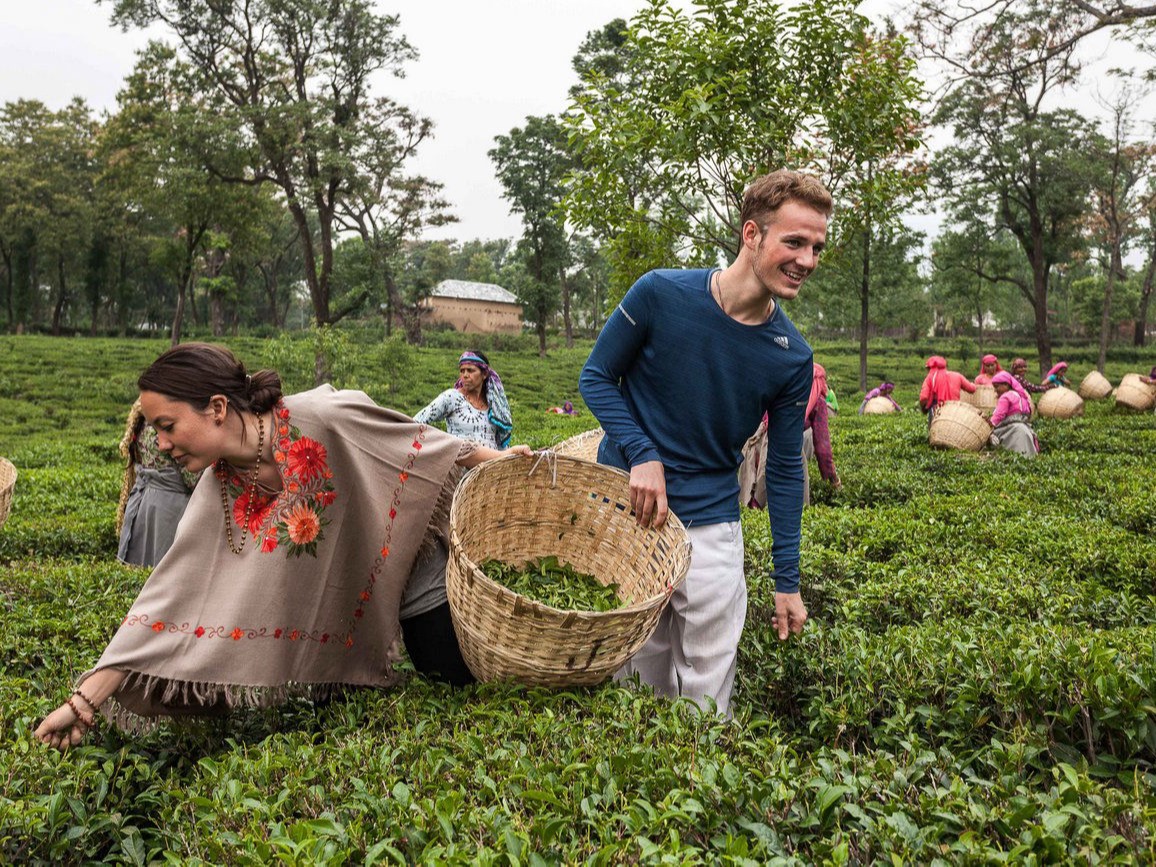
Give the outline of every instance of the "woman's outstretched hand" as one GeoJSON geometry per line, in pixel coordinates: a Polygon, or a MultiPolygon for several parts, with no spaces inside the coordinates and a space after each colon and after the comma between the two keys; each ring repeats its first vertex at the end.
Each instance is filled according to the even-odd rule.
{"type": "Polygon", "coordinates": [[[503,454],[517,454],[525,456],[533,456],[533,450],[527,445],[519,445],[511,446],[507,449],[503,451],[503,454]]]}
{"type": "Polygon", "coordinates": [[[64,703],[43,719],[34,732],[34,736],[43,743],[63,752],[74,746],[79,745],[88,731],[92,728],[95,721],[93,715],[79,716],[68,703],[64,703]]]}

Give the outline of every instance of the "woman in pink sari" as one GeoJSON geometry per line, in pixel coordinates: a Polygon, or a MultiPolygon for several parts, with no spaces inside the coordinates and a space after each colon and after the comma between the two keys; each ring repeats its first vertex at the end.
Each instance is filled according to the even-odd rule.
{"type": "Polygon", "coordinates": [[[1010,373],[1002,370],[993,377],[992,383],[998,395],[997,405],[991,419],[993,430],[990,438],[991,444],[1033,459],[1039,452],[1038,440],[1030,424],[1033,408],[1029,395],[1010,373]]]}

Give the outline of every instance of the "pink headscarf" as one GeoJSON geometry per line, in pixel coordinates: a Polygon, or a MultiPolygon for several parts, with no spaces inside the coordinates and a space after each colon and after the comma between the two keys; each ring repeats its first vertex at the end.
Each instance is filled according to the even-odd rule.
{"type": "Polygon", "coordinates": [[[996,372],[1001,372],[1003,369],[999,362],[997,357],[993,353],[982,356],[980,374],[984,373],[983,367],[988,364],[996,364],[996,372]]]}
{"type": "Polygon", "coordinates": [[[804,418],[809,419],[813,410],[820,400],[824,400],[828,390],[825,368],[817,363],[813,363],[813,383],[804,418]]]}
{"type": "Polygon", "coordinates": [[[925,365],[929,369],[946,369],[946,359],[943,357],[938,355],[929,357],[925,365]]]}
{"type": "Polygon", "coordinates": [[[1054,375],[1061,373],[1068,368],[1068,363],[1063,361],[1057,363],[1050,369],[1045,377],[1045,379],[1054,375]]]}
{"type": "Polygon", "coordinates": [[[993,386],[997,384],[1006,384],[1015,392],[1018,397],[1020,402],[1020,406],[1019,410],[1022,414],[1031,415],[1032,411],[1032,404],[1030,398],[1019,382],[1009,372],[1001,370],[992,377],[992,382],[993,386]]]}

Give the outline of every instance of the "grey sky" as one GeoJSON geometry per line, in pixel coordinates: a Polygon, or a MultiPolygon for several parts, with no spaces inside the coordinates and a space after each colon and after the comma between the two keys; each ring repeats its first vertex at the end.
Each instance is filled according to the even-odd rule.
{"type": "MultiPolygon", "coordinates": [[[[379,0],[379,9],[401,15],[401,30],[420,53],[420,59],[408,67],[405,80],[382,79],[379,89],[435,120],[435,139],[424,144],[413,168],[443,183],[460,222],[431,233],[431,237],[489,238],[521,235],[519,219],[510,215],[487,155],[495,137],[522,123],[527,115],[561,111],[566,106],[566,93],[574,78],[569,62],[585,34],[616,17],[628,18],[644,4],[640,0],[379,0]]],[[[7,0],[0,38],[0,104],[20,98],[39,99],[55,110],[79,95],[97,110],[113,110],[116,94],[147,37],[139,32],[123,33],[108,23],[108,8],[89,0],[7,0]]],[[[1088,56],[1096,58],[1135,56],[1128,47],[1105,36],[1089,42],[1088,56]]],[[[1074,95],[1078,107],[1090,114],[1099,113],[1090,96],[1096,89],[1096,76],[1091,75],[1081,93],[1074,95]]],[[[893,0],[870,0],[861,7],[871,16],[893,5],[893,0]]],[[[934,233],[937,219],[912,215],[908,222],[934,233]]]]}

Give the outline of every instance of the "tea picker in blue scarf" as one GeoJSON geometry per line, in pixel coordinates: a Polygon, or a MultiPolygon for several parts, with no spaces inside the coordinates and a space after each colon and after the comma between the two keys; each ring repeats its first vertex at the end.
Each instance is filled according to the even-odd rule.
{"type": "Polygon", "coordinates": [[[460,356],[458,363],[459,376],[453,388],[444,391],[414,417],[417,422],[428,423],[445,420],[447,433],[497,449],[505,448],[510,441],[513,428],[511,412],[501,379],[484,354],[478,351],[468,350],[460,356]]]}

